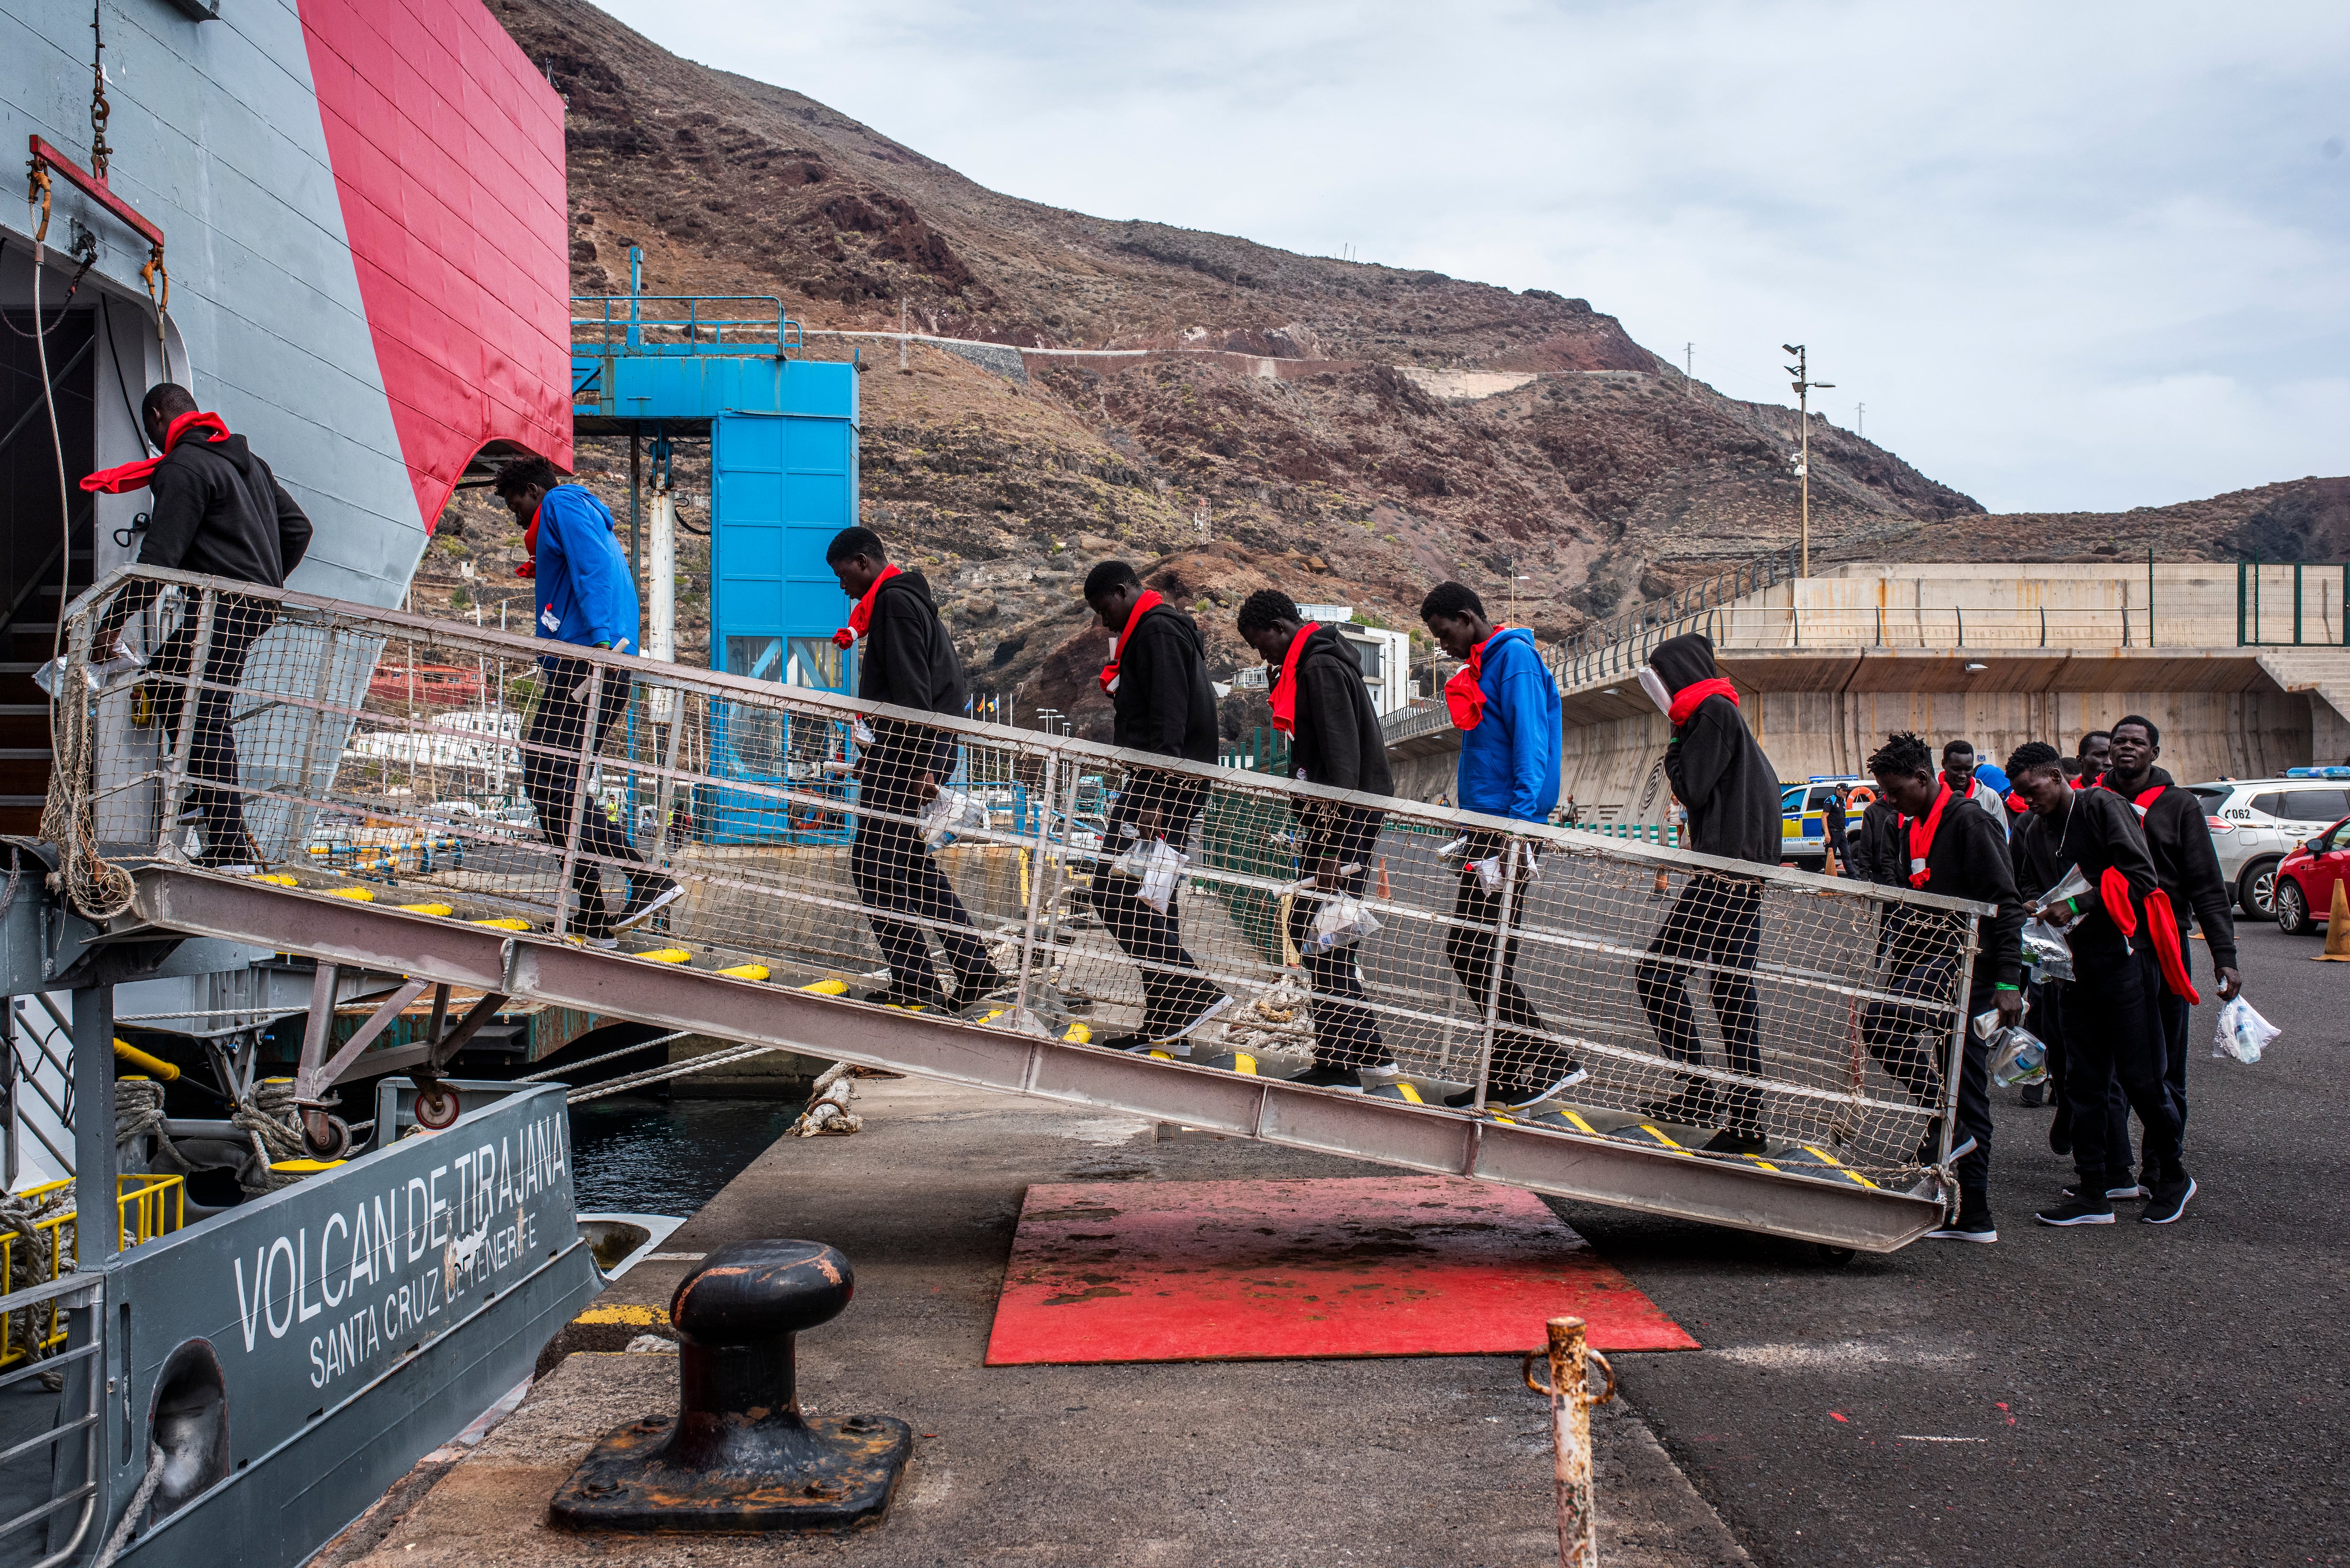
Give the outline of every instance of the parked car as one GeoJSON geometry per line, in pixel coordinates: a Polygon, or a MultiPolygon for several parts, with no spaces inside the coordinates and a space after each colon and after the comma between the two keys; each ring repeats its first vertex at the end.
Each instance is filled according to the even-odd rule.
{"type": "Polygon", "coordinates": [[[2326,922],[2332,905],[2334,887],[2350,868],[2350,817],[2331,825],[2284,856],[2275,868],[2273,883],[2274,918],[2281,931],[2290,936],[2309,933],[2326,922]]]}
{"type": "MultiPolygon", "coordinates": [[[[2232,885],[2238,908],[2247,919],[2272,919],[2272,888],[2280,862],[2301,843],[2350,814],[2350,768],[2290,770],[2285,777],[2192,784],[2186,787],[2202,798],[2221,871],[2232,885]]],[[[2328,906],[2321,901],[2315,907],[2322,913],[2328,906]]]]}
{"type": "MultiPolygon", "coordinates": [[[[1873,799],[1873,783],[1855,777],[1815,776],[1804,784],[1782,785],[1783,860],[1799,868],[1816,872],[1824,868],[1827,850],[1825,809],[1830,796],[1838,791],[1857,785],[1869,789],[1873,799]]],[[[1857,827],[1859,810],[1851,811],[1849,826],[1857,827]]]]}

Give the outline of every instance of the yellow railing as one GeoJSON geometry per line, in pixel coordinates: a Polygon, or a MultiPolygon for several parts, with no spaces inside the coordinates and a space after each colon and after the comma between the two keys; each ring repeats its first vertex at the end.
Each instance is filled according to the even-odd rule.
{"type": "MultiPolygon", "coordinates": [[[[78,1254],[78,1216],[69,1208],[32,1221],[33,1241],[16,1231],[0,1231],[0,1293],[53,1281],[74,1270],[78,1254]],[[17,1280],[16,1251],[19,1245],[30,1245],[33,1254],[29,1278],[17,1280]]],[[[186,1220],[184,1179],[179,1175],[139,1174],[117,1177],[119,1245],[124,1251],[182,1228],[186,1220]]],[[[60,1306],[52,1301],[17,1313],[0,1314],[0,1368],[47,1353],[65,1342],[67,1328],[60,1306]]],[[[71,1178],[26,1189],[19,1198],[38,1199],[70,1189],[71,1178]]]]}

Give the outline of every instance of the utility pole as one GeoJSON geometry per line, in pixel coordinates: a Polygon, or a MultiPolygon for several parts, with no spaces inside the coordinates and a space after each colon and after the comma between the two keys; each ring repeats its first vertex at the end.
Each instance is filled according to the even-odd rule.
{"type": "Polygon", "coordinates": [[[1798,363],[1786,369],[1794,377],[1794,389],[1798,392],[1801,430],[1801,452],[1797,470],[1801,484],[1801,539],[1799,576],[1808,577],[1810,531],[1808,489],[1808,393],[1811,389],[1832,388],[1835,384],[1812,381],[1808,377],[1806,345],[1782,345],[1785,351],[1795,356],[1798,363]]]}
{"type": "Polygon", "coordinates": [[[901,296],[900,306],[899,367],[901,373],[910,373],[909,358],[908,317],[908,301],[901,296]]]}
{"type": "Polygon", "coordinates": [[[1694,397],[1693,358],[1694,342],[1686,342],[1685,347],[1685,393],[1689,396],[1694,397]]]}
{"type": "Polygon", "coordinates": [[[1856,406],[1856,435],[1865,440],[1865,415],[1866,406],[1865,402],[1858,402],[1856,406]]]}

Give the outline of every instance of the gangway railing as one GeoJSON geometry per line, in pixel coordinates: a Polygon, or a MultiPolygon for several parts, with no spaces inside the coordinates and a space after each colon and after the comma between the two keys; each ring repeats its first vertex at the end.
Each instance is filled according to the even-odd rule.
{"type": "MultiPolygon", "coordinates": [[[[1421,1169],[1455,1171],[1594,1200],[1871,1250],[1897,1247],[1937,1223],[1946,1197],[1955,1059],[1980,906],[1121,751],[1094,743],[563,645],[556,670],[539,661],[558,645],[328,599],[137,567],[113,573],[70,607],[57,820],[84,823],[69,886],[116,921],[225,937],[430,981],[1139,1114],[1421,1169]],[[889,975],[874,941],[855,847],[803,841],[812,815],[848,816],[864,835],[923,831],[919,809],[892,810],[856,780],[871,732],[920,724],[961,757],[940,774],[1020,779],[1043,807],[1009,825],[980,810],[935,855],[971,924],[903,907],[894,916],[937,939],[975,935],[1002,984],[961,1014],[858,1002],[889,975]],[[1118,845],[1079,825],[1078,801],[1105,784],[1198,794],[1178,899],[1182,952],[1123,951],[1118,845]],[[1357,888],[1377,931],[1301,971],[1316,901],[1296,860],[1301,827],[1347,810],[1373,815],[1357,888]],[[439,718],[369,679],[379,664],[471,666],[504,709],[527,714],[521,738],[484,760],[426,743],[439,718]],[[588,799],[632,842],[601,854],[576,812],[553,835],[452,808],[480,762],[558,783],[587,770],[588,799]],[[192,810],[213,800],[196,742],[205,700],[232,712],[244,815],[266,875],[205,867],[192,810]],[[371,871],[305,855],[314,825],[331,819],[464,838],[463,864],[371,871]],[[1232,997],[1231,1009],[1154,1058],[1099,1044],[1144,1023],[1147,974],[1153,991],[1232,997]],[[608,879],[607,909],[619,909],[627,877],[675,878],[684,896],[607,950],[597,916],[573,901],[579,873],[608,879]],[[748,799],[770,815],[773,843],[706,843],[694,828],[696,801],[723,789],[738,828],[748,799]],[[146,669],[91,655],[92,635],[123,591],[151,598],[125,633],[146,669]],[[1305,1086],[1291,1077],[1363,1045],[1396,1066],[1347,1085],[1305,1086]],[[576,711],[612,712],[609,731],[557,743],[544,724],[551,677],[576,711]],[[712,775],[709,742],[720,728],[735,749],[757,742],[771,784],[712,775]],[[1504,1107],[1503,1085],[1552,1079],[1570,1063],[1589,1075],[1531,1108],[1504,1107]],[[208,652],[227,628],[266,625],[233,684],[208,652]],[[1760,1153],[1702,1149],[1738,1106],[1767,1144],[1760,1153]],[[1515,973],[1490,960],[1507,931],[1515,973]]],[[[337,1069],[346,1079],[392,1064],[370,1052],[337,1069]]]]}

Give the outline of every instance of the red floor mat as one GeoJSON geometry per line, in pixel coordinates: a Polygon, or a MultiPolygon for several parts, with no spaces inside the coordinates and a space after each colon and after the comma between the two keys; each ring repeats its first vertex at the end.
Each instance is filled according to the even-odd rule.
{"type": "Polygon", "coordinates": [[[1541,1345],[1547,1317],[1585,1316],[1593,1345],[1603,1350],[1696,1349],[1696,1342],[1526,1190],[1453,1177],[1405,1177],[1297,1180],[1032,1185],[1028,1189],[990,1341],[988,1365],[1513,1353],[1541,1345]]]}

